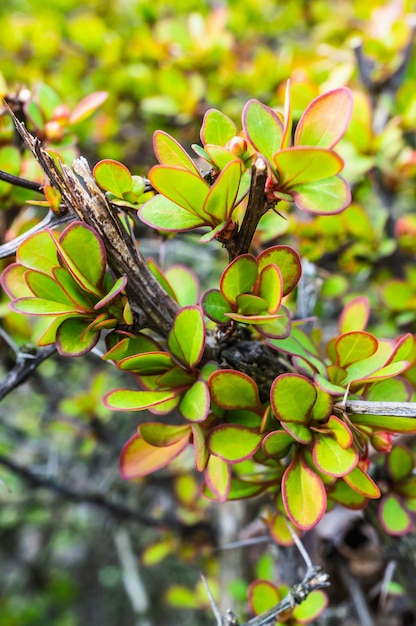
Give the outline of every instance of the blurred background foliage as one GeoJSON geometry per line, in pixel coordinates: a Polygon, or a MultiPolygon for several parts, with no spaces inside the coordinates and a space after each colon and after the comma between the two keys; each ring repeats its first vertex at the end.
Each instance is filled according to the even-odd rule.
{"type": "MultiPolygon", "coordinates": [[[[413,329],[416,315],[416,272],[414,262],[416,243],[415,189],[416,163],[416,59],[412,47],[415,2],[370,0],[231,0],[227,2],[140,0],[55,0],[2,0],[0,11],[0,95],[37,92],[46,84],[71,111],[90,92],[108,91],[108,98],[91,118],[77,123],[58,148],[70,158],[77,150],[93,163],[103,158],[119,159],[136,174],[145,175],[154,162],[151,134],[157,127],[172,133],[186,148],[197,141],[202,117],[207,108],[216,107],[238,122],[246,100],[256,97],[270,106],[282,107],[286,81],[290,77],[295,120],[314,96],[344,84],[354,91],[355,103],[352,123],[339,148],[346,162],[345,176],[353,187],[353,205],[341,216],[307,218],[281,203],[286,220],[271,212],[263,219],[256,244],[290,241],[315,267],[315,278],[322,290],[315,312],[330,323],[347,299],[364,292],[370,299],[373,313],[370,330],[388,338],[413,329]]],[[[199,571],[206,572],[214,589],[220,579],[216,548],[222,540],[217,508],[198,500],[198,483],[185,466],[177,467],[135,484],[120,481],[117,466],[121,445],[137,428],[137,415],[112,414],[101,405],[102,394],[115,386],[120,375],[92,354],[81,360],[48,359],[28,382],[0,403],[0,479],[0,626],[76,626],[173,625],[179,623],[202,626],[214,623],[199,581],[199,571]]],[[[195,238],[187,234],[165,242],[143,236],[140,249],[156,258],[193,264],[204,286],[222,271],[225,256],[213,255],[214,244],[195,249],[195,238]]],[[[42,207],[21,208],[33,193],[0,183],[0,232],[7,241],[40,220],[42,207]]],[[[40,175],[32,159],[10,150],[14,136],[9,117],[0,116],[0,168],[36,180],[40,175]]],[[[257,552],[247,580],[229,580],[229,592],[243,612],[246,607],[246,583],[256,576],[272,580],[276,574],[273,559],[257,552]]],[[[30,352],[33,323],[8,311],[5,297],[0,304],[5,329],[30,352]]],[[[1,349],[3,378],[13,364],[12,354],[4,342],[1,349]]]]}

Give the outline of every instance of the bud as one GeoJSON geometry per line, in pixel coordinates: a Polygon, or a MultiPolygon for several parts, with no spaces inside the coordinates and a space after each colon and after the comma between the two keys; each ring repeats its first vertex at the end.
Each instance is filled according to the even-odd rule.
{"type": "Polygon", "coordinates": [[[61,122],[66,122],[69,120],[70,114],[70,110],[67,105],[63,104],[56,106],[53,112],[52,119],[52,120],[61,122]]]}
{"type": "Polygon", "coordinates": [[[44,129],[45,134],[47,139],[51,141],[61,141],[63,137],[63,127],[57,120],[53,120],[46,123],[44,129]]]}
{"type": "Polygon", "coordinates": [[[372,435],[370,439],[371,443],[375,450],[379,452],[390,452],[392,445],[392,436],[390,433],[382,431],[377,431],[372,435]]]}
{"type": "Polygon", "coordinates": [[[235,155],[240,158],[244,156],[247,150],[247,142],[243,137],[239,136],[235,136],[226,143],[226,148],[235,155]]]}

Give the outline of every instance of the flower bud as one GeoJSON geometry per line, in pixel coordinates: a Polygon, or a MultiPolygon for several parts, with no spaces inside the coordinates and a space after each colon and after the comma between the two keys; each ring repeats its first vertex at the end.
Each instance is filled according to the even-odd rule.
{"type": "Polygon", "coordinates": [[[243,157],[247,150],[247,142],[243,137],[239,136],[235,136],[227,142],[226,147],[227,149],[238,157],[243,157]]]}
{"type": "Polygon", "coordinates": [[[371,443],[375,450],[379,452],[390,452],[392,445],[392,436],[390,433],[382,431],[377,431],[372,435],[370,439],[371,443]]]}

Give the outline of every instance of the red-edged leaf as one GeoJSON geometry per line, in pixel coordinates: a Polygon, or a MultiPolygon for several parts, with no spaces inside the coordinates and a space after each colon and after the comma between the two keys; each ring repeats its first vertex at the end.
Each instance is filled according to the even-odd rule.
{"type": "Polygon", "coordinates": [[[345,210],[351,203],[351,191],[349,185],[341,176],[331,176],[322,180],[318,180],[311,183],[299,184],[290,190],[290,195],[297,206],[302,210],[315,215],[335,215],[345,210]]]}
{"type": "Polygon", "coordinates": [[[180,232],[189,230],[206,224],[206,218],[199,216],[162,195],[156,195],[144,204],[139,210],[138,214],[141,220],[146,224],[156,229],[169,232],[180,232]]]}
{"type": "Polygon", "coordinates": [[[415,460],[411,451],[404,446],[397,443],[393,448],[387,458],[386,462],[389,473],[392,478],[395,482],[402,480],[411,474],[415,464],[415,460]]]}
{"type": "Polygon", "coordinates": [[[212,217],[216,224],[229,220],[233,211],[240,183],[241,175],[241,163],[237,159],[227,164],[221,172],[215,182],[210,189],[205,201],[203,209],[205,213],[212,217]]]}
{"type": "Polygon", "coordinates": [[[252,612],[257,615],[264,613],[279,603],[281,599],[281,596],[278,590],[274,584],[265,580],[257,580],[249,585],[248,592],[248,598],[252,612]]]}
{"type": "Polygon", "coordinates": [[[170,446],[177,443],[185,438],[188,442],[190,438],[191,432],[191,427],[188,425],[181,425],[177,426],[156,422],[147,422],[140,425],[138,431],[143,440],[149,444],[156,447],[163,447],[170,446]]]}
{"type": "Polygon", "coordinates": [[[217,456],[211,455],[208,461],[204,474],[207,485],[216,498],[221,502],[225,502],[227,500],[231,485],[231,469],[230,465],[217,456]]]}
{"type": "Polygon", "coordinates": [[[237,128],[234,122],[230,118],[220,111],[215,109],[209,109],[204,116],[200,134],[201,142],[204,144],[212,144],[220,146],[225,146],[227,142],[237,134],[237,128]]]}
{"type": "Polygon", "coordinates": [[[112,193],[119,198],[123,198],[123,194],[131,190],[133,183],[132,175],[127,167],[121,163],[112,159],[106,159],[97,163],[93,169],[93,174],[95,179],[101,188],[112,193]]]}
{"type": "Polygon", "coordinates": [[[51,275],[52,268],[59,266],[57,251],[54,241],[59,235],[51,231],[45,230],[29,236],[20,244],[16,254],[16,258],[17,262],[28,268],[37,270],[51,275]]]}
{"type": "Polygon", "coordinates": [[[316,389],[310,380],[297,374],[288,373],[278,376],[273,382],[270,394],[272,408],[276,416],[281,420],[285,422],[295,422],[301,424],[305,424],[309,421],[310,412],[315,402],[317,395],[316,389]]]}
{"type": "Polygon", "coordinates": [[[186,169],[179,167],[160,165],[156,165],[149,171],[149,178],[152,185],[157,191],[175,203],[202,219],[206,218],[203,210],[203,206],[210,189],[209,185],[205,181],[201,176],[193,173],[186,169]]]}
{"type": "Polygon", "coordinates": [[[376,499],[380,497],[380,489],[370,476],[357,465],[351,472],[343,476],[343,479],[349,487],[358,493],[368,498],[376,499]]]}
{"type": "Polygon", "coordinates": [[[283,430],[278,431],[274,431],[270,433],[263,439],[262,446],[264,453],[271,457],[275,457],[280,458],[283,453],[286,454],[291,444],[295,443],[293,439],[288,433],[283,430]]]}
{"type": "Polygon", "coordinates": [[[294,459],[284,473],[282,480],[282,495],[285,509],[290,519],[295,525],[303,530],[308,530],[314,527],[318,523],[325,513],[327,504],[325,488],[321,479],[306,463],[302,457],[298,454],[294,459]]]}
{"type": "Polygon", "coordinates": [[[211,453],[219,457],[229,463],[237,463],[243,461],[252,457],[258,449],[263,436],[257,432],[251,429],[242,426],[230,424],[222,424],[211,431],[208,441],[208,447],[211,453]]]}
{"type": "Polygon", "coordinates": [[[191,158],[181,145],[172,137],[167,133],[161,130],[155,130],[153,137],[153,146],[155,154],[160,164],[165,165],[182,167],[199,176],[200,176],[198,169],[191,158]]]}
{"type": "Polygon", "coordinates": [[[301,624],[307,624],[321,615],[328,605],[328,598],[322,590],[313,590],[308,596],[300,605],[295,606],[292,615],[294,620],[301,624]]]}
{"type": "Polygon", "coordinates": [[[225,324],[229,323],[229,319],[224,314],[231,311],[230,305],[221,293],[216,289],[211,289],[204,293],[201,299],[201,304],[206,315],[213,321],[221,324],[225,324]]]}
{"type": "Polygon", "coordinates": [[[206,444],[205,439],[204,432],[201,427],[196,423],[192,423],[191,428],[193,437],[193,441],[195,462],[195,466],[198,471],[201,472],[205,470],[209,457],[209,453],[206,444]]]}
{"type": "Polygon", "coordinates": [[[90,94],[81,100],[75,107],[71,112],[69,120],[70,124],[78,123],[84,120],[96,111],[104,102],[108,96],[108,92],[104,91],[99,91],[90,94]]]}
{"type": "Polygon", "coordinates": [[[267,249],[260,254],[257,259],[259,274],[268,264],[275,264],[279,269],[282,277],[283,285],[283,296],[287,295],[296,287],[301,275],[301,260],[299,254],[291,247],[283,245],[273,246],[267,249]]]}
{"type": "Polygon", "coordinates": [[[352,471],[357,464],[359,459],[357,451],[352,447],[344,448],[339,445],[338,441],[330,436],[324,435],[317,433],[313,448],[313,459],[316,466],[320,472],[332,476],[340,477],[352,471]]]}
{"type": "Polygon", "coordinates": [[[118,366],[120,369],[134,372],[140,375],[152,375],[161,374],[169,370],[174,365],[170,354],[162,351],[153,351],[145,353],[133,355],[120,360],[118,366]]]}
{"type": "Polygon", "coordinates": [[[283,149],[276,153],[273,158],[274,165],[279,175],[279,183],[283,191],[288,191],[296,186],[307,184],[332,177],[339,173],[343,169],[344,163],[340,156],[335,152],[319,148],[313,148],[300,146],[283,149]]]}
{"type": "Polygon", "coordinates": [[[244,373],[234,370],[218,370],[210,376],[208,383],[212,399],[221,409],[230,410],[237,408],[244,409],[253,409],[257,411],[261,410],[261,404],[259,398],[258,389],[257,385],[253,379],[244,373]]]}
{"type": "Polygon", "coordinates": [[[176,315],[173,326],[168,338],[168,343],[169,349],[173,355],[177,357],[180,361],[192,369],[197,365],[203,353],[205,342],[205,323],[201,308],[195,304],[181,309],[176,315]]]}
{"type": "Polygon", "coordinates": [[[412,514],[408,511],[406,509],[402,500],[398,496],[391,494],[383,498],[380,504],[378,513],[381,524],[386,532],[391,535],[400,536],[408,533],[414,528],[414,522],[412,514]]]}
{"type": "Polygon", "coordinates": [[[101,334],[94,329],[89,328],[91,320],[78,317],[65,319],[60,325],[56,334],[56,345],[58,353],[65,356],[81,356],[89,352],[97,343],[101,334]]]}
{"type": "Polygon", "coordinates": [[[179,405],[179,410],[185,418],[192,422],[202,422],[207,418],[210,407],[210,396],[208,386],[206,382],[198,379],[183,395],[179,405]]]}
{"type": "Polygon", "coordinates": [[[394,416],[364,415],[358,415],[350,414],[349,418],[352,423],[370,427],[376,431],[385,431],[393,433],[416,434],[416,418],[407,418],[394,416]]]}
{"type": "Polygon", "coordinates": [[[184,450],[188,446],[188,441],[185,437],[174,444],[163,448],[152,446],[146,442],[138,434],[130,438],[123,447],[120,457],[120,473],[123,479],[132,479],[142,477],[152,473],[166,466],[184,450]]]}
{"type": "Polygon", "coordinates": [[[323,94],[312,101],[303,114],[297,126],[294,141],[296,145],[317,146],[324,148],[332,148],[337,144],[344,134],[349,124],[351,118],[353,102],[353,98],[350,89],[341,87],[323,94]]]}
{"type": "Polygon", "coordinates": [[[273,163],[273,155],[280,150],[283,133],[283,124],[275,112],[270,108],[254,99],[248,101],[243,110],[242,119],[243,128],[246,136],[255,149],[260,153],[271,163],[273,163]]]}
{"type": "Polygon", "coordinates": [[[105,395],[103,401],[106,406],[111,409],[123,411],[130,411],[143,410],[160,404],[170,400],[176,397],[177,393],[171,390],[165,391],[137,391],[125,389],[116,389],[105,395]]]}
{"type": "Polygon", "coordinates": [[[340,316],[338,328],[339,334],[346,333],[352,331],[364,331],[367,325],[370,313],[370,308],[368,298],[365,296],[359,296],[348,303],[344,308],[340,316]]]}
{"type": "Polygon", "coordinates": [[[18,263],[13,263],[6,268],[1,275],[1,285],[3,289],[11,300],[12,299],[28,297],[32,297],[33,293],[29,288],[24,278],[27,269],[18,263]]]}
{"type": "Polygon", "coordinates": [[[335,342],[335,351],[337,355],[337,363],[340,367],[345,368],[351,364],[365,359],[375,354],[378,348],[378,342],[376,338],[369,333],[362,331],[350,331],[337,338],[335,342]]]}
{"type": "Polygon", "coordinates": [[[244,293],[250,293],[257,279],[258,271],[256,259],[251,254],[244,254],[239,256],[230,263],[224,271],[221,277],[220,284],[220,290],[223,296],[231,303],[235,305],[237,296],[244,293]]]}
{"type": "Polygon", "coordinates": [[[281,305],[283,293],[283,279],[279,267],[274,264],[269,264],[264,267],[259,274],[259,296],[267,301],[267,308],[270,313],[276,313],[281,305]]]}

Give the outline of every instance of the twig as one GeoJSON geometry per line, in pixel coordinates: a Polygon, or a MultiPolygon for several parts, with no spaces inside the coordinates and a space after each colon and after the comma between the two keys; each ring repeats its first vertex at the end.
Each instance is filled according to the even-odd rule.
{"type": "Polygon", "coordinates": [[[38,183],[9,173],[2,170],[0,170],[0,180],[7,182],[15,186],[23,188],[39,193],[43,194],[43,184],[38,183]]]}
{"type": "Polygon", "coordinates": [[[355,400],[353,401],[347,401],[345,407],[340,405],[333,405],[337,408],[341,408],[352,414],[364,414],[386,416],[399,417],[416,418],[416,402],[403,402],[399,403],[395,402],[378,402],[355,400]]]}
{"type": "Polygon", "coordinates": [[[358,581],[351,573],[343,557],[338,554],[336,558],[337,571],[338,571],[341,578],[349,595],[358,619],[361,626],[375,626],[365,597],[362,589],[358,581]]]}
{"type": "Polygon", "coordinates": [[[22,351],[17,352],[16,364],[3,380],[0,385],[0,401],[23,382],[41,363],[53,355],[56,351],[55,345],[40,348],[34,353],[26,353],[22,351]]]}
{"type": "Polygon", "coordinates": [[[31,235],[43,230],[46,228],[53,228],[74,220],[74,215],[71,213],[67,213],[57,216],[50,210],[47,215],[36,225],[21,235],[15,238],[11,241],[4,244],[0,245],[0,258],[5,258],[15,253],[21,243],[31,235]]]}
{"type": "Polygon", "coordinates": [[[252,165],[252,176],[247,206],[242,223],[236,235],[232,237],[230,241],[224,244],[228,251],[229,255],[229,260],[231,261],[241,254],[248,252],[259,221],[261,218],[270,208],[265,198],[265,186],[267,178],[267,165],[263,158],[259,156],[252,165]]]}
{"type": "Polygon", "coordinates": [[[67,501],[90,504],[105,510],[114,517],[120,519],[131,520],[149,526],[162,526],[168,523],[172,526],[173,522],[169,522],[146,515],[141,512],[111,501],[106,499],[104,494],[78,491],[73,488],[37,474],[31,470],[18,464],[10,458],[0,454],[0,464],[7,468],[22,478],[33,488],[45,488],[56,493],[60,497],[67,501]]]}

